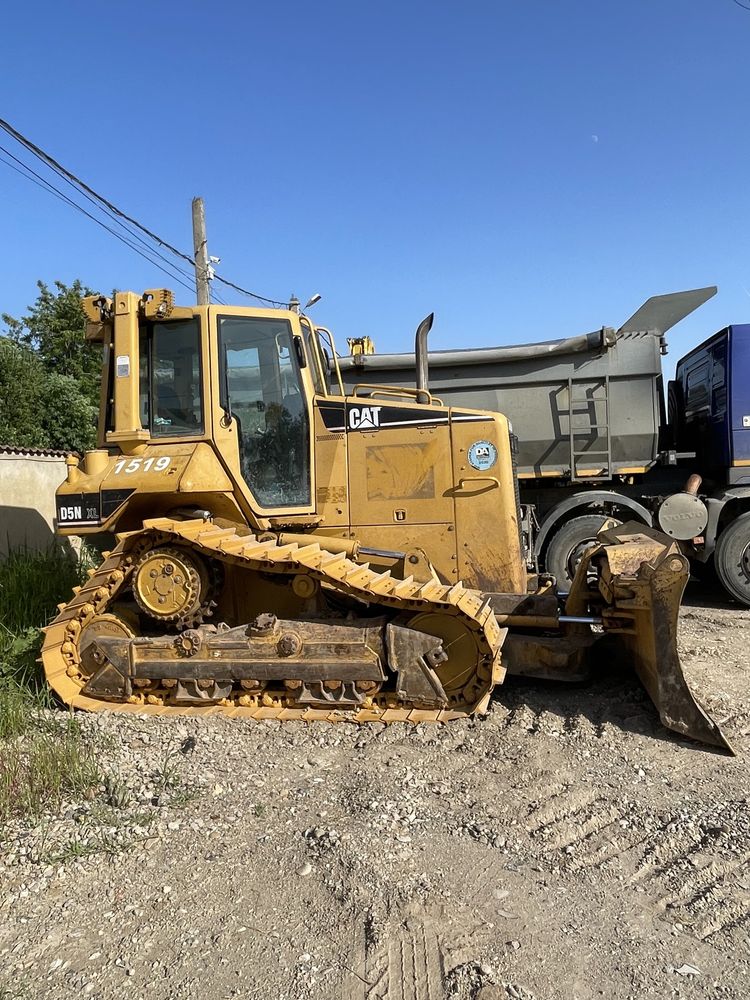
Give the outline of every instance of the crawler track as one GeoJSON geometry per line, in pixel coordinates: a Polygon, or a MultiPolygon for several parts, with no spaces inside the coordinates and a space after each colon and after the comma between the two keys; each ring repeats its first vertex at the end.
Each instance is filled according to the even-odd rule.
{"type": "Polygon", "coordinates": [[[279,545],[276,540],[262,541],[252,534],[240,534],[233,528],[221,528],[201,520],[183,521],[162,518],[146,521],[141,531],[118,536],[118,543],[66,606],[61,604],[59,616],[47,627],[42,658],[48,682],[68,705],[88,710],[112,709],[138,713],[202,715],[213,714],[261,719],[287,719],[368,722],[445,721],[485,710],[493,687],[502,680],[505,672],[499,661],[503,632],[482,595],[458,583],[450,587],[435,580],[423,582],[395,577],[320,548],[320,543],[279,545]],[[437,710],[398,700],[393,691],[374,696],[372,703],[354,710],[300,707],[281,692],[253,697],[239,689],[223,701],[205,706],[170,705],[168,691],[150,690],[132,696],[127,702],[104,701],[81,694],[85,679],[81,673],[78,639],[84,626],[96,615],[107,613],[117,598],[126,594],[135,564],[147,548],[166,544],[187,546],[200,555],[226,565],[239,566],[250,574],[306,575],[337,592],[395,614],[425,612],[460,617],[476,643],[476,664],[473,676],[451,707],[437,710]]]}

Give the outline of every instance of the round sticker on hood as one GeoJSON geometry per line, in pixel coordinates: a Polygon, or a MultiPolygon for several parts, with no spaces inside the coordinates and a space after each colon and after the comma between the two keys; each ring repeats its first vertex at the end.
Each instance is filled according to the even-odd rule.
{"type": "Polygon", "coordinates": [[[471,466],[475,469],[481,471],[485,471],[491,468],[495,465],[497,458],[497,448],[492,442],[485,440],[481,440],[472,444],[468,452],[468,459],[471,466]]]}

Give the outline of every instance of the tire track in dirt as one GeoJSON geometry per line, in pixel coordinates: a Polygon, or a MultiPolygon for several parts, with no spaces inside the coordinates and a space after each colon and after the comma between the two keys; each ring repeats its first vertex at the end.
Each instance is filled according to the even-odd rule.
{"type": "Polygon", "coordinates": [[[576,856],[571,866],[579,869],[590,865],[592,853],[596,858],[602,847],[612,844],[611,831],[620,831],[619,822],[623,816],[622,808],[603,792],[581,784],[554,782],[547,787],[545,796],[538,801],[532,802],[528,809],[526,827],[531,839],[542,845],[544,853],[565,850],[567,854],[576,856]]]}
{"type": "Polygon", "coordinates": [[[542,857],[561,863],[560,851],[568,855],[564,868],[574,875],[609,864],[616,865],[629,886],[638,887],[650,897],[657,912],[678,923],[702,941],[725,932],[750,926],[750,880],[746,876],[750,863],[750,839],[719,812],[704,815],[699,822],[684,823],[679,813],[655,816],[646,809],[639,813],[631,802],[622,802],[616,792],[574,783],[569,776],[561,780],[551,772],[540,771],[533,774],[525,773],[519,789],[526,800],[525,830],[542,857]],[[741,851],[726,858],[727,850],[741,851]]]}
{"type": "Polygon", "coordinates": [[[654,892],[654,907],[674,922],[678,922],[701,940],[706,940],[727,931],[750,925],[750,883],[742,878],[747,873],[750,860],[750,851],[746,850],[729,858],[723,856],[711,857],[721,849],[704,832],[688,837],[673,838],[667,852],[647,849],[643,861],[630,880],[641,883],[650,892],[654,892]]]}
{"type": "Polygon", "coordinates": [[[656,906],[664,912],[669,911],[670,918],[690,928],[697,938],[705,940],[720,932],[744,925],[750,918],[750,892],[744,890],[739,878],[747,869],[750,853],[728,860],[713,860],[697,868],[693,874],[682,878],[679,890],[675,892],[667,892],[657,899],[656,906]]]}
{"type": "Polygon", "coordinates": [[[599,828],[594,830],[580,842],[583,850],[579,850],[571,860],[569,868],[573,872],[580,872],[594,868],[598,869],[610,862],[620,862],[647,840],[651,834],[640,829],[630,827],[631,819],[626,819],[625,811],[613,806],[610,814],[612,818],[599,828]]]}
{"type": "Polygon", "coordinates": [[[396,916],[389,919],[381,934],[376,937],[368,931],[368,918],[354,920],[351,957],[342,988],[342,1000],[441,1000],[445,995],[444,967],[442,954],[432,921],[426,915],[402,917],[396,916]]]}

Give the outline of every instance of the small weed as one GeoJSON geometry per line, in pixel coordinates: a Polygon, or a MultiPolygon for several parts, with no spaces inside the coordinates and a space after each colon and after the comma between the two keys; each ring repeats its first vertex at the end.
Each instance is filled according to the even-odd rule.
{"type": "Polygon", "coordinates": [[[171,750],[166,753],[161,765],[155,775],[155,796],[161,800],[165,797],[167,793],[177,788],[180,784],[180,779],[178,771],[178,750],[171,750]]]}
{"type": "Polygon", "coordinates": [[[198,796],[198,791],[185,784],[179,772],[179,762],[182,755],[182,750],[178,748],[167,752],[158,770],[154,776],[154,804],[163,805],[168,803],[175,806],[184,806],[198,796]]]}
{"type": "Polygon", "coordinates": [[[89,857],[102,854],[110,858],[132,849],[136,844],[144,842],[149,837],[141,836],[121,836],[109,830],[101,829],[94,829],[89,836],[83,838],[76,835],[53,851],[46,855],[44,859],[48,864],[63,864],[68,861],[89,857]]]}
{"type": "Polygon", "coordinates": [[[16,815],[36,815],[59,806],[64,797],[70,795],[85,795],[100,784],[101,779],[92,749],[82,743],[78,725],[71,721],[61,726],[49,725],[30,729],[23,738],[17,738],[4,744],[0,757],[0,823],[16,815]]]}
{"type": "Polygon", "coordinates": [[[175,807],[180,808],[185,806],[199,797],[199,789],[181,783],[179,787],[172,790],[169,799],[169,804],[175,807]]]}
{"type": "Polygon", "coordinates": [[[134,826],[139,826],[149,830],[155,819],[153,812],[141,811],[130,814],[129,819],[129,823],[134,826]]]}
{"type": "Polygon", "coordinates": [[[92,801],[85,811],[81,811],[77,817],[78,822],[83,826],[102,827],[118,827],[126,825],[148,827],[154,822],[155,815],[153,811],[147,810],[141,810],[134,812],[125,812],[111,806],[105,801],[99,800],[92,801]]]}
{"type": "Polygon", "coordinates": [[[98,853],[95,846],[87,840],[84,840],[77,836],[75,836],[68,841],[44,856],[43,860],[48,864],[63,864],[68,861],[83,858],[98,853]]]}
{"type": "Polygon", "coordinates": [[[104,789],[105,799],[108,805],[114,809],[122,809],[126,808],[130,801],[131,797],[129,790],[123,781],[110,775],[105,775],[104,782],[104,789]]]}
{"type": "Polygon", "coordinates": [[[156,818],[155,811],[139,810],[131,813],[110,805],[99,798],[77,811],[74,816],[78,828],[69,839],[52,844],[44,832],[37,851],[37,860],[45,864],[61,864],[67,861],[102,854],[111,858],[132,848],[136,845],[150,839],[152,827],[156,818]]]}
{"type": "Polygon", "coordinates": [[[30,994],[26,985],[20,984],[9,986],[0,983],[0,1000],[29,1000],[30,994]]]}
{"type": "Polygon", "coordinates": [[[255,804],[253,807],[253,815],[258,818],[263,817],[265,813],[266,809],[265,805],[261,804],[255,804]]]}

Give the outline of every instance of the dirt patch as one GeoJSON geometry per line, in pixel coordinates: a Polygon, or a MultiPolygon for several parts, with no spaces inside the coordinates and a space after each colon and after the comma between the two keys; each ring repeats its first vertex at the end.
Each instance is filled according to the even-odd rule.
{"type": "MultiPolygon", "coordinates": [[[[691,682],[739,751],[735,759],[697,747],[664,731],[640,685],[627,673],[608,674],[583,687],[510,681],[499,691],[487,718],[434,727],[235,723],[209,717],[177,720],[81,715],[91,739],[105,737],[101,766],[119,782],[130,820],[139,805],[152,817],[125,850],[51,862],[40,853],[38,829],[8,831],[0,864],[0,991],[40,998],[203,998],[448,1000],[579,1000],[652,996],[744,1000],[750,993],[750,795],[746,770],[750,741],[750,613],[717,604],[713,607],[686,606],[681,617],[680,650],[691,682]],[[174,785],[186,794],[157,800],[167,754],[174,785]]],[[[59,821],[58,837],[74,832],[81,804],[72,803],[59,821]]]]}

